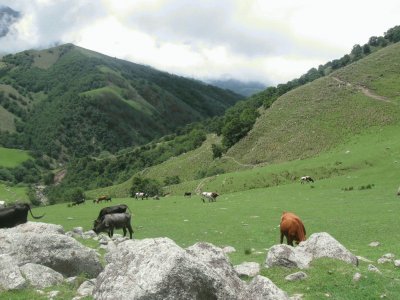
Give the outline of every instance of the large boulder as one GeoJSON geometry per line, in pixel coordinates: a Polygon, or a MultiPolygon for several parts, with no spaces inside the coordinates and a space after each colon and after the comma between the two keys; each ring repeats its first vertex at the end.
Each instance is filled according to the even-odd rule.
{"type": "Polygon", "coordinates": [[[25,279],[22,275],[19,269],[16,261],[10,256],[6,254],[0,254],[0,290],[13,290],[25,288],[28,285],[25,279]]]}
{"type": "Polygon", "coordinates": [[[20,266],[27,263],[33,263],[46,266],[58,272],[67,277],[85,273],[92,277],[96,277],[101,271],[102,267],[96,252],[94,250],[84,246],[72,238],[65,235],[62,227],[57,225],[33,222],[29,222],[9,229],[0,229],[0,254],[9,254],[17,263],[20,266]]]}
{"type": "Polygon", "coordinates": [[[249,284],[247,291],[247,298],[243,299],[262,300],[288,300],[290,299],[286,293],[280,289],[269,279],[258,274],[249,284]]]}
{"type": "Polygon", "coordinates": [[[249,284],[239,278],[237,273],[228,260],[223,250],[208,243],[198,243],[185,249],[181,248],[168,238],[155,238],[157,239],[130,240],[119,243],[115,248],[110,248],[105,258],[108,263],[103,271],[97,278],[93,294],[94,299],[226,299],[288,299],[287,295],[273,284],[270,280],[259,275],[249,284]]]}
{"type": "Polygon", "coordinates": [[[301,243],[297,247],[293,247],[281,244],[271,247],[268,253],[265,265],[267,267],[277,266],[292,267],[297,267],[301,269],[304,269],[309,267],[312,260],[324,257],[341,260],[358,266],[358,258],[354,255],[330,235],[324,232],[322,233],[317,233],[313,234],[305,241],[301,243]]]}
{"type": "Polygon", "coordinates": [[[63,276],[59,273],[45,266],[37,264],[29,263],[20,267],[20,271],[32,286],[39,288],[46,288],[60,283],[64,280],[63,276]]]}
{"type": "Polygon", "coordinates": [[[242,299],[245,285],[237,276],[225,257],[221,249],[205,244],[197,244],[187,251],[181,248],[168,238],[155,238],[157,239],[129,240],[118,244],[116,248],[106,255],[107,265],[102,273],[98,276],[93,294],[95,299],[242,299]]]}

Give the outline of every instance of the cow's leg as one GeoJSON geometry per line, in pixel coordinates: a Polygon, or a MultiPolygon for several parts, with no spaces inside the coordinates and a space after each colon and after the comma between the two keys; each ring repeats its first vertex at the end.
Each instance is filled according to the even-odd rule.
{"type": "Polygon", "coordinates": [[[205,202],[204,198],[203,197],[202,200],[204,204],[205,202]]]}
{"type": "Polygon", "coordinates": [[[295,246],[293,244],[293,238],[289,235],[285,238],[287,238],[287,244],[291,246],[295,246]]]}
{"type": "Polygon", "coordinates": [[[122,229],[123,229],[123,236],[125,237],[126,236],[126,232],[127,232],[125,225],[122,229]]]}
{"type": "Polygon", "coordinates": [[[130,235],[130,239],[132,239],[132,235],[134,232],[131,226],[131,224],[128,224],[127,228],[129,232],[130,235]]]}
{"type": "Polygon", "coordinates": [[[280,240],[280,244],[284,243],[283,242],[284,235],[281,231],[280,240]]]}

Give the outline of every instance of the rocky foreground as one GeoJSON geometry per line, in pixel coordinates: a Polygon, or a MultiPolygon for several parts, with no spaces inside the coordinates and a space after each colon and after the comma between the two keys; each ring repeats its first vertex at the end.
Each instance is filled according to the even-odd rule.
{"type": "MultiPolygon", "coordinates": [[[[86,296],[92,296],[96,299],[291,299],[288,295],[267,278],[259,275],[259,265],[251,262],[233,267],[224,250],[208,243],[201,242],[184,249],[168,238],[160,238],[137,240],[130,240],[119,237],[112,240],[105,236],[97,237],[92,231],[84,232],[79,228],[67,233],[58,225],[34,222],[29,222],[10,229],[0,229],[0,295],[2,290],[23,289],[29,287],[40,289],[56,285],[63,282],[73,282],[76,276],[84,274],[91,279],[83,283],[77,291],[76,300],[86,296]],[[105,266],[100,263],[100,254],[95,250],[87,247],[78,242],[73,236],[97,239],[100,247],[106,249],[105,266]],[[249,282],[243,281],[238,274],[245,274],[254,278],[249,282]]],[[[357,265],[358,259],[327,233],[317,233],[295,248],[285,245],[275,245],[270,249],[266,258],[265,267],[278,266],[308,268],[312,260],[321,257],[329,257],[338,259],[357,265]]],[[[303,276],[295,273],[292,277],[303,276]]]]}

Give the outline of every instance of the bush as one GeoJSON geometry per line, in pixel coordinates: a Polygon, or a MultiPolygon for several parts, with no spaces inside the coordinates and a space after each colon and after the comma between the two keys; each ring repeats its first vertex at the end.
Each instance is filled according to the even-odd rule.
{"type": "Polygon", "coordinates": [[[156,180],[147,178],[135,177],[134,177],[132,181],[132,185],[130,189],[130,193],[131,197],[134,197],[136,192],[143,192],[149,195],[149,196],[160,195],[162,190],[161,189],[161,184],[156,180]]]}

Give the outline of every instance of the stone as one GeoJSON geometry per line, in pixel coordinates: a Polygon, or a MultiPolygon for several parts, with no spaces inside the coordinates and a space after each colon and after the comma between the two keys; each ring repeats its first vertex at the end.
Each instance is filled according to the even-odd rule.
{"type": "Polygon", "coordinates": [[[295,267],[302,269],[309,268],[311,261],[324,257],[341,260],[358,266],[358,258],[354,255],[330,235],[324,232],[322,233],[314,233],[305,241],[300,243],[297,247],[294,247],[282,244],[272,246],[268,252],[265,264],[267,268],[274,266],[295,267]]]}
{"type": "Polygon", "coordinates": [[[181,248],[168,238],[154,238],[156,239],[129,240],[117,245],[116,249],[106,254],[105,258],[108,263],[102,273],[98,276],[93,293],[94,299],[232,299],[244,299],[246,284],[240,280],[221,249],[206,243],[199,243],[186,249],[181,248]]]}
{"type": "Polygon", "coordinates": [[[390,260],[394,260],[395,256],[393,253],[387,253],[383,255],[382,258],[385,258],[390,260]]]}
{"type": "Polygon", "coordinates": [[[259,274],[260,270],[260,266],[258,263],[254,262],[245,262],[241,264],[234,266],[235,271],[240,275],[238,276],[244,276],[253,277],[259,274]]]}
{"type": "Polygon", "coordinates": [[[25,288],[27,285],[27,281],[22,275],[19,269],[17,262],[10,255],[6,254],[0,254],[0,290],[16,290],[25,288]]]}
{"type": "Polygon", "coordinates": [[[395,267],[400,267],[400,260],[395,260],[394,263],[395,267]]]}
{"type": "Polygon", "coordinates": [[[293,273],[289,275],[288,274],[285,278],[285,280],[290,281],[298,281],[303,280],[309,277],[308,276],[305,272],[300,271],[299,272],[293,273]]]}
{"type": "Polygon", "coordinates": [[[57,225],[32,222],[27,223],[8,229],[0,229],[0,254],[8,253],[20,265],[28,263],[34,263],[49,267],[67,277],[74,276],[84,273],[95,278],[103,268],[97,255],[94,250],[84,246],[74,239],[65,235],[61,227],[57,225]]]}
{"type": "Polygon", "coordinates": [[[353,277],[353,281],[357,282],[360,281],[360,280],[362,276],[361,274],[357,272],[358,273],[355,273],[353,277]]]}
{"type": "Polygon", "coordinates": [[[72,232],[79,235],[80,236],[82,236],[83,232],[83,227],[77,227],[73,228],[72,232]]]}
{"type": "Polygon", "coordinates": [[[225,254],[227,254],[231,253],[236,252],[236,249],[233,247],[231,246],[227,246],[223,248],[222,249],[225,254]]]}
{"type": "Polygon", "coordinates": [[[378,268],[371,264],[369,264],[368,267],[368,271],[369,271],[381,274],[381,272],[378,268]]]}
{"type": "Polygon", "coordinates": [[[367,262],[368,263],[372,263],[373,261],[361,256],[356,256],[359,261],[367,262]]]}
{"type": "Polygon", "coordinates": [[[391,263],[392,261],[393,260],[386,258],[382,257],[377,260],[378,264],[391,263]]]}
{"type": "Polygon", "coordinates": [[[371,247],[377,247],[381,244],[379,242],[375,241],[373,242],[372,242],[368,245],[371,247]]]}
{"type": "Polygon", "coordinates": [[[95,285],[96,281],[95,279],[91,279],[91,280],[86,281],[82,283],[79,287],[77,291],[78,296],[87,297],[87,296],[91,296],[93,292],[95,285]]]}
{"type": "Polygon", "coordinates": [[[31,285],[37,288],[46,288],[60,283],[64,280],[63,276],[59,273],[47,267],[38,264],[28,263],[19,268],[21,272],[29,283],[31,285]]]}
{"type": "Polygon", "coordinates": [[[245,300],[245,299],[260,300],[271,299],[278,300],[286,300],[290,299],[286,293],[280,289],[269,279],[258,274],[249,284],[247,288],[247,298],[242,299],[245,300]]]}

